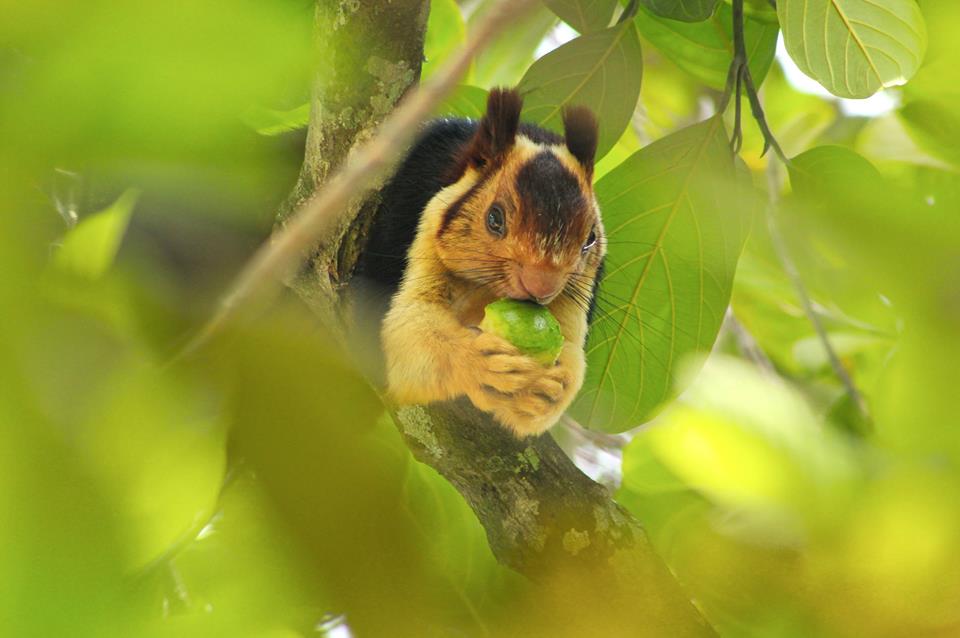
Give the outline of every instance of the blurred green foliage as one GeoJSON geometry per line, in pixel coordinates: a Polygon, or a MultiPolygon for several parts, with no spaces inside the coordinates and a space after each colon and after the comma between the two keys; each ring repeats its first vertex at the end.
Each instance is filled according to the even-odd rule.
{"type": "MultiPolygon", "coordinates": [[[[172,355],[209,313],[218,294],[266,233],[300,166],[312,68],[311,1],[138,3],[0,0],[0,465],[0,634],[7,636],[229,636],[620,635],[588,580],[571,588],[532,585],[496,564],[477,520],[450,483],[411,457],[376,396],[299,305],[288,298],[262,317],[224,333],[198,357],[171,365],[172,355]]],[[[629,429],[658,411],[658,418],[620,437],[574,439],[575,459],[627,440],[617,498],[643,521],[660,553],[713,625],[725,636],[951,636],[960,631],[960,410],[954,388],[960,357],[960,145],[959,8],[953,0],[922,1],[927,58],[904,88],[887,90],[899,106],[877,117],[851,117],[836,101],[796,91],[773,60],[777,20],[764,0],[748,3],[747,35],[768,118],[792,161],[788,171],[760,153],[762,141],[752,122],[745,122],[744,164],[728,162],[723,143],[732,113],[709,119],[726,78],[730,3],[691,2],[684,17],[669,3],[649,0],[633,20],[611,27],[619,12],[612,2],[548,2],[498,38],[439,111],[477,118],[490,86],[521,82],[562,92],[529,96],[530,109],[582,102],[599,110],[607,154],[597,168],[599,199],[608,216],[611,262],[594,340],[634,319],[648,330],[641,345],[631,331],[614,368],[619,405],[641,404],[608,429],[629,429]],[[858,413],[839,382],[767,229],[773,215],[826,333],[868,403],[869,418],[858,413]],[[555,27],[562,18],[583,35],[560,45],[555,27]],[[628,39],[630,47],[592,46],[612,35],[628,39]],[[533,62],[544,42],[560,47],[533,62]]],[[[435,72],[490,6],[436,2],[429,21],[425,75],[435,72]]],[[[780,0],[793,21],[805,0],[780,0]]],[[[865,3],[903,12],[906,0],[865,3]]]]}

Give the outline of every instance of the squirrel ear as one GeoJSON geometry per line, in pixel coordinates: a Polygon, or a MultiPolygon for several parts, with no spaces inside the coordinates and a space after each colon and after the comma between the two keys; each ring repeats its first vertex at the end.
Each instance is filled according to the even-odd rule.
{"type": "Polygon", "coordinates": [[[578,106],[564,109],[562,116],[565,134],[565,141],[567,148],[589,175],[592,174],[598,141],[598,123],[592,111],[586,107],[578,106]]]}
{"type": "Polygon", "coordinates": [[[495,88],[489,92],[486,112],[481,120],[472,145],[470,161],[479,167],[502,156],[513,146],[518,128],[522,102],[520,94],[515,89],[495,88]]]}

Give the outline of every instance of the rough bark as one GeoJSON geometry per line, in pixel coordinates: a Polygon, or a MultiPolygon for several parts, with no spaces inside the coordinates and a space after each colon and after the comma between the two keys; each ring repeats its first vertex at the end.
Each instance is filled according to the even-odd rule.
{"type": "MultiPolygon", "coordinates": [[[[354,0],[317,0],[315,17],[315,44],[318,63],[312,88],[311,111],[303,163],[298,181],[278,215],[278,223],[282,225],[288,216],[302,205],[336,168],[346,160],[352,148],[372,137],[379,125],[400,99],[419,80],[426,23],[429,12],[429,0],[393,0],[389,3],[354,0]]],[[[358,197],[331,236],[336,240],[317,247],[307,259],[298,276],[290,283],[300,296],[328,323],[337,321],[338,296],[356,261],[359,241],[378,202],[375,197],[358,197]]]]}
{"type": "MultiPolygon", "coordinates": [[[[569,577],[590,576],[584,582],[604,584],[604,600],[634,618],[642,618],[646,635],[692,636],[713,634],[654,552],[640,524],[611,499],[607,491],[580,472],[548,434],[520,442],[465,401],[445,405],[404,407],[396,411],[396,420],[415,458],[435,468],[459,490],[484,526],[491,549],[499,561],[538,582],[563,574],[569,577]]],[[[351,148],[371,135],[386,113],[419,77],[428,0],[395,0],[389,3],[318,0],[317,21],[323,70],[317,75],[304,164],[298,184],[280,214],[279,223],[325,181],[328,174],[348,156],[351,148]]],[[[331,240],[317,247],[292,286],[325,322],[338,318],[339,291],[351,274],[370,215],[377,205],[376,197],[355,203],[331,240]]]]}

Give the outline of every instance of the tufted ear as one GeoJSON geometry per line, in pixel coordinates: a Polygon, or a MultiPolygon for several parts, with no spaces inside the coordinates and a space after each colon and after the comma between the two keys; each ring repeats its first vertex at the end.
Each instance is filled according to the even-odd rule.
{"type": "Polygon", "coordinates": [[[566,147],[582,166],[588,175],[592,175],[598,140],[598,124],[595,116],[589,108],[580,106],[563,109],[563,121],[566,147]]]}
{"type": "Polygon", "coordinates": [[[489,163],[494,163],[509,151],[514,144],[518,128],[523,99],[515,89],[495,88],[489,92],[486,112],[481,120],[470,148],[469,161],[479,169],[489,163]]]}

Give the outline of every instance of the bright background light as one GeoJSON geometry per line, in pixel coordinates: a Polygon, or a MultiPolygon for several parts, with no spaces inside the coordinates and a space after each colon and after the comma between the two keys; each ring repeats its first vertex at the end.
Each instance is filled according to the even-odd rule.
{"type": "Polygon", "coordinates": [[[832,95],[817,82],[804,74],[793,61],[786,50],[781,32],[778,38],[776,57],[789,83],[796,89],[804,93],[816,95],[839,104],[841,111],[847,116],[877,117],[888,113],[896,109],[899,105],[899,96],[896,92],[889,90],[883,90],[866,99],[850,99],[838,98],[832,95]]]}

